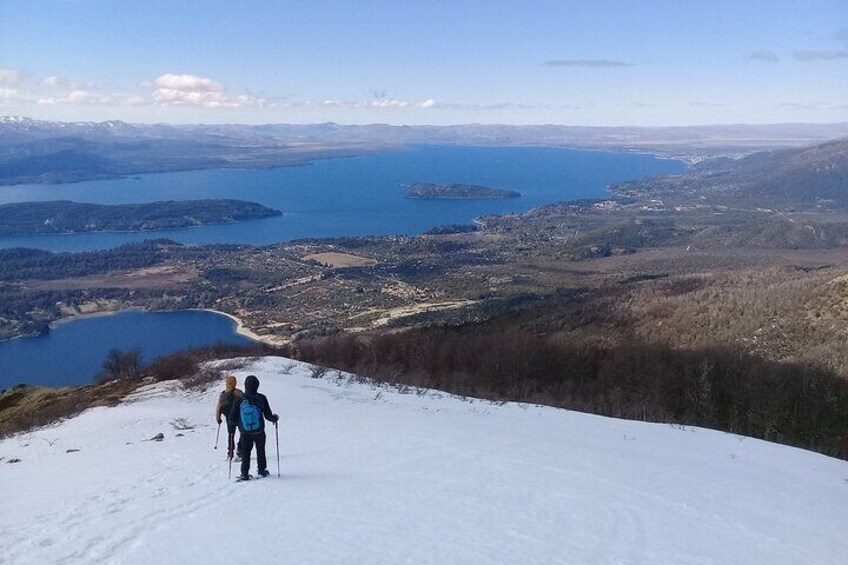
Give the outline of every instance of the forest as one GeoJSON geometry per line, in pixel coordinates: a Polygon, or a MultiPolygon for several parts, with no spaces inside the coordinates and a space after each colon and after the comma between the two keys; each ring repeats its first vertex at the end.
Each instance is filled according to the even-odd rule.
{"type": "Polygon", "coordinates": [[[504,320],[458,327],[431,327],[372,336],[341,334],[297,344],[300,359],[345,370],[391,384],[441,390],[459,395],[501,401],[515,401],[560,407],[615,417],[688,426],[700,426],[810,449],[832,456],[848,458],[845,432],[848,428],[848,382],[831,371],[810,364],[774,362],[727,345],[684,350],[639,341],[610,347],[590,340],[572,340],[536,333],[504,320]]]}

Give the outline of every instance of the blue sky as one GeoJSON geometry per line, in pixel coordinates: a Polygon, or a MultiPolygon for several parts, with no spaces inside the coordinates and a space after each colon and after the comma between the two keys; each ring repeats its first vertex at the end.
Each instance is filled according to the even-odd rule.
{"type": "Polygon", "coordinates": [[[390,1],[126,0],[0,0],[0,115],[16,114],[48,119],[221,123],[314,122],[420,124],[480,123],[598,125],[682,125],[719,123],[848,122],[848,0],[746,0],[440,1],[390,1]]]}

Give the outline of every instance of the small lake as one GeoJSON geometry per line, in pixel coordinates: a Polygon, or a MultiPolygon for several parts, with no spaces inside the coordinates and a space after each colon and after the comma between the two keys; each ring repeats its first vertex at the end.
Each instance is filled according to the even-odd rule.
{"type": "Polygon", "coordinates": [[[149,363],[157,358],[186,348],[213,345],[217,343],[236,344],[251,344],[253,340],[236,333],[236,323],[226,316],[206,311],[154,312],[129,311],[116,314],[83,318],[56,325],[45,335],[21,338],[0,342],[0,390],[23,382],[33,385],[66,386],[89,384],[102,369],[103,362],[112,349],[128,350],[140,349],[143,363],[149,363]]]}
{"type": "Polygon", "coordinates": [[[59,251],[79,251],[104,249],[152,238],[167,238],[187,244],[236,243],[261,245],[303,238],[420,233],[441,224],[468,224],[481,215],[524,212],[542,205],[571,199],[607,197],[609,184],[640,177],[684,171],[684,163],[643,154],[602,152],[543,147],[487,147],[419,146],[402,150],[347,158],[319,160],[305,166],[258,170],[229,169],[149,174],[124,179],[92,181],[58,185],[23,185],[0,187],[0,204],[25,201],[64,200],[105,204],[137,203],[167,200],[234,198],[256,202],[284,212],[280,217],[237,223],[138,233],[105,233],[0,237],[0,247],[28,247],[59,251]],[[478,184],[521,192],[522,198],[498,200],[435,200],[407,199],[402,184],[415,182],[478,184]]]}

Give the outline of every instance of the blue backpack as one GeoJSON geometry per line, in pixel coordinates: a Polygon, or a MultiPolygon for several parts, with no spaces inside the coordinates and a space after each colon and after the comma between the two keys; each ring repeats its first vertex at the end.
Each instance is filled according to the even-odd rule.
{"type": "Polygon", "coordinates": [[[259,407],[245,396],[244,396],[239,410],[240,412],[240,420],[243,431],[248,432],[255,432],[261,430],[262,420],[262,414],[259,407]]]}

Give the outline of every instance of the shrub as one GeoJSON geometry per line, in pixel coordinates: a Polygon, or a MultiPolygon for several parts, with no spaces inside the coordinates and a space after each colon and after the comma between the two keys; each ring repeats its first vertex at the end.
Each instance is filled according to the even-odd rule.
{"type": "Polygon", "coordinates": [[[97,382],[106,382],[114,380],[129,379],[136,379],[140,376],[142,371],[141,354],[138,349],[132,349],[127,351],[123,351],[118,349],[112,349],[103,364],[103,371],[97,379],[97,382]]]}

